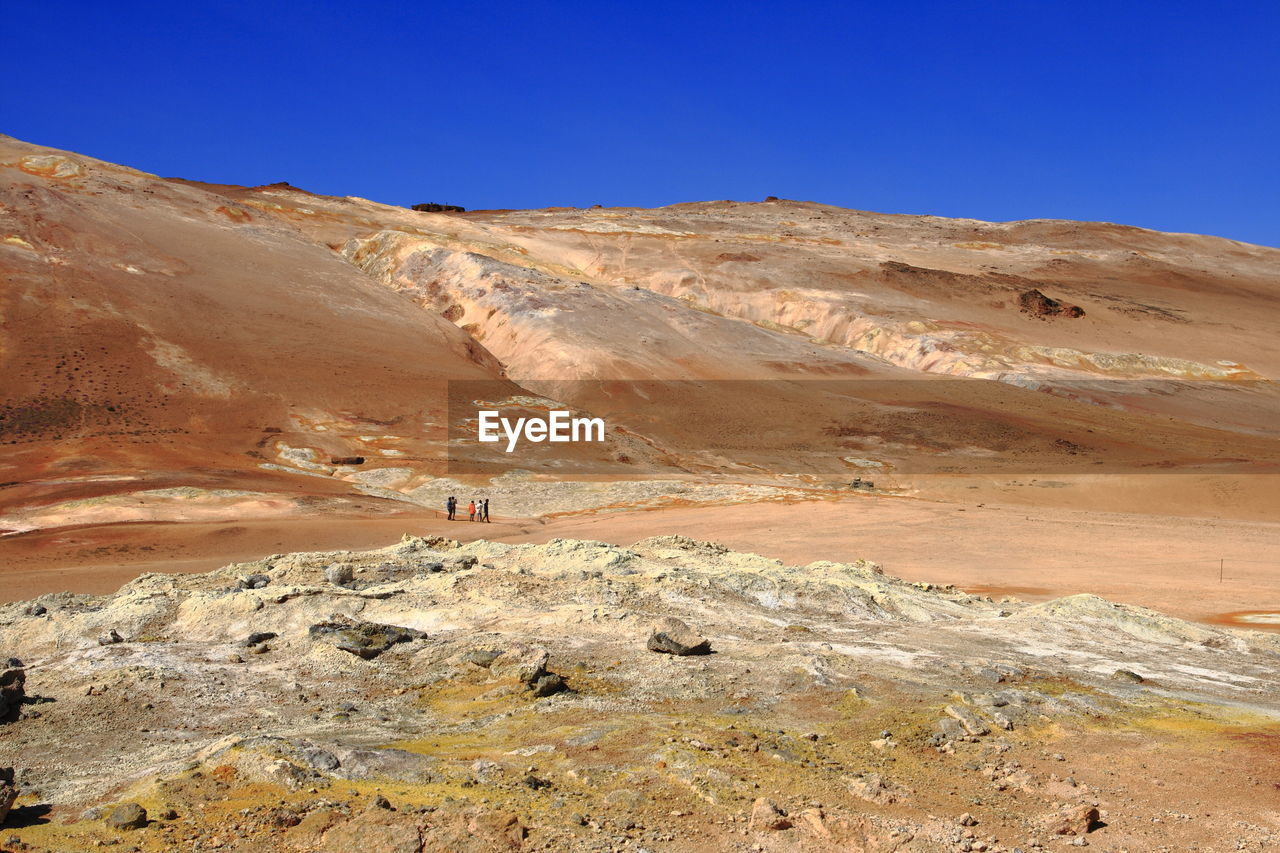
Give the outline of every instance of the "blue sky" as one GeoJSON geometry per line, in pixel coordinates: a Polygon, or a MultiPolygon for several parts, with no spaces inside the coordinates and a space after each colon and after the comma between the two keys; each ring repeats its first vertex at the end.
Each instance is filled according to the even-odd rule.
{"type": "Polygon", "coordinates": [[[1113,221],[1172,231],[1191,231],[1280,246],[1280,2],[1220,2],[752,3],[686,2],[298,3],[69,3],[8,0],[3,41],[0,132],[169,175],[249,185],[283,180],[320,193],[362,196],[398,205],[433,200],[473,208],[661,204],[721,198],[756,200],[772,195],[871,210],[1001,220],[1042,217],[1113,221]]]}

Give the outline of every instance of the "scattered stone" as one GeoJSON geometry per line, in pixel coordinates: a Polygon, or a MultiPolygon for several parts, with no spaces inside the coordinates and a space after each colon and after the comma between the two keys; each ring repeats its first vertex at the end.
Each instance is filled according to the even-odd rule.
{"type": "Polygon", "coordinates": [[[106,824],[110,827],[123,830],[128,829],[137,829],[146,826],[148,820],[147,813],[143,807],[136,803],[126,803],[115,807],[106,817],[106,824]]]}
{"type": "Polygon", "coordinates": [[[167,807],[158,814],[158,819],[168,821],[172,821],[178,819],[178,814],[176,810],[171,807],[167,807]]]}
{"type": "Polygon", "coordinates": [[[551,782],[547,780],[539,778],[530,773],[523,778],[522,783],[531,790],[538,790],[551,787],[551,782]]]}
{"type": "Polygon", "coordinates": [[[249,647],[261,644],[278,637],[278,634],[274,632],[254,632],[249,635],[243,643],[244,647],[249,647]]]}
{"type": "Polygon", "coordinates": [[[695,631],[686,623],[674,617],[665,617],[654,623],[646,647],[653,651],[681,656],[706,654],[710,652],[710,642],[695,631]]]}
{"type": "Polygon", "coordinates": [[[947,705],[944,709],[945,713],[960,724],[968,735],[977,737],[989,734],[991,729],[973,710],[961,705],[947,705]]]}
{"type": "Polygon", "coordinates": [[[27,607],[24,611],[26,615],[38,617],[47,614],[47,609],[43,604],[37,603],[33,603],[27,607]]]}
{"type": "Polygon", "coordinates": [[[769,799],[761,797],[756,799],[752,806],[749,822],[749,828],[754,831],[777,831],[789,829],[792,825],[785,812],[769,799]]]}
{"type": "Polygon", "coordinates": [[[236,653],[230,653],[226,659],[228,663],[232,663],[237,664],[244,662],[244,658],[240,654],[236,653]]]}
{"type": "Polygon", "coordinates": [[[1100,819],[1100,813],[1096,807],[1089,805],[1079,805],[1060,814],[1050,817],[1046,822],[1046,828],[1052,835],[1060,835],[1081,836],[1091,831],[1100,819]]]}
{"type": "Polygon", "coordinates": [[[0,771],[0,825],[4,822],[18,794],[18,790],[16,785],[14,767],[2,767],[0,771]]]}
{"type": "Polygon", "coordinates": [[[261,589],[269,585],[271,581],[271,577],[265,574],[257,573],[240,579],[239,584],[240,589],[247,590],[261,589]]]}
{"type": "Polygon", "coordinates": [[[328,582],[337,586],[344,586],[352,582],[354,575],[353,568],[347,564],[335,563],[329,565],[325,570],[325,577],[328,582]]]}
{"type": "Polygon", "coordinates": [[[971,813],[963,813],[958,820],[959,825],[967,827],[977,826],[979,822],[971,813]]]}
{"type": "Polygon", "coordinates": [[[518,643],[510,647],[491,662],[489,669],[493,675],[500,678],[513,677],[525,684],[532,685],[547,673],[545,668],[550,655],[545,648],[518,643]]]}
{"type": "Polygon", "coordinates": [[[114,628],[98,637],[97,641],[99,645],[104,646],[125,642],[123,638],[114,628]]]}
{"type": "Polygon", "coordinates": [[[489,668],[497,658],[501,655],[501,651],[490,649],[474,649],[467,652],[464,656],[464,660],[482,668],[489,668]]]}
{"type": "Polygon", "coordinates": [[[855,796],[878,805],[890,805],[898,802],[902,793],[895,786],[891,786],[880,773],[869,773],[849,781],[849,789],[855,796]]]}
{"type": "Polygon", "coordinates": [[[388,810],[393,810],[390,801],[383,795],[379,794],[372,800],[372,807],[388,810]]]}
{"type": "Polygon", "coordinates": [[[564,679],[561,675],[554,673],[546,673],[538,678],[530,687],[534,696],[539,698],[549,696],[567,689],[567,685],[564,679]]]}
{"type": "Polygon", "coordinates": [[[300,757],[313,769],[326,772],[338,769],[342,763],[332,752],[314,747],[308,747],[299,751],[300,757]]]}
{"type": "Polygon", "coordinates": [[[1127,681],[1135,683],[1143,683],[1147,680],[1142,676],[1131,670],[1125,669],[1118,669],[1114,672],[1113,677],[1119,680],[1127,681]]]}
{"type": "Polygon", "coordinates": [[[309,629],[309,635],[314,639],[325,639],[331,642],[338,648],[367,660],[375,658],[396,644],[418,640],[426,636],[424,632],[413,629],[377,623],[350,620],[345,622],[330,621],[314,624],[309,629]]]}
{"type": "Polygon", "coordinates": [[[430,562],[426,562],[419,565],[419,571],[425,573],[439,573],[444,571],[445,569],[444,563],[437,561],[432,561],[430,562]]]}

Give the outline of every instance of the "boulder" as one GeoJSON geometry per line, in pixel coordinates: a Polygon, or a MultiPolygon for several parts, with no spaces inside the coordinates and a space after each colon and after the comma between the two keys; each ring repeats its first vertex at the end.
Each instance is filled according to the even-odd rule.
{"type": "Polygon", "coordinates": [[[330,583],[339,586],[344,586],[352,582],[354,575],[353,568],[347,564],[335,563],[329,565],[325,570],[325,578],[330,583]]]}
{"type": "Polygon", "coordinates": [[[567,685],[564,679],[561,675],[554,673],[546,673],[538,678],[534,683],[529,686],[535,697],[544,697],[549,696],[567,689],[567,685]]]}
{"type": "Polygon", "coordinates": [[[1091,805],[1083,804],[1069,809],[1046,820],[1046,828],[1050,834],[1059,835],[1082,836],[1090,832],[1100,819],[1100,814],[1097,808],[1091,805]]]}
{"type": "Polygon", "coordinates": [[[239,585],[241,589],[260,589],[269,585],[271,581],[270,575],[260,574],[252,574],[240,580],[239,585]]]}
{"type": "Polygon", "coordinates": [[[125,803],[115,807],[106,817],[106,824],[110,827],[121,830],[142,828],[148,823],[147,811],[137,803],[125,803]]]}
{"type": "Polygon", "coordinates": [[[345,622],[329,621],[314,624],[309,629],[309,635],[314,639],[323,639],[332,643],[338,648],[367,660],[375,658],[396,644],[422,639],[426,636],[424,632],[413,629],[377,623],[350,620],[345,622]]]}
{"type": "Polygon", "coordinates": [[[10,659],[9,663],[4,668],[0,668],[0,723],[15,718],[25,696],[25,670],[17,659],[10,659]]]}
{"type": "Polygon", "coordinates": [[[960,724],[968,735],[977,737],[989,734],[991,729],[974,711],[965,706],[951,704],[944,708],[945,713],[960,724]]]}
{"type": "Polygon", "coordinates": [[[316,747],[304,747],[299,752],[300,757],[313,769],[320,771],[332,771],[340,768],[340,761],[332,752],[316,747]]]}
{"type": "Polygon", "coordinates": [[[99,645],[105,646],[124,642],[123,637],[113,628],[99,636],[97,641],[99,645]]]}
{"type": "Polygon", "coordinates": [[[247,637],[243,644],[246,647],[255,646],[276,638],[279,636],[274,632],[254,632],[247,637]]]}
{"type": "Polygon", "coordinates": [[[545,648],[518,643],[509,648],[491,662],[489,668],[495,677],[513,677],[528,685],[534,685],[546,672],[546,665],[550,656],[545,648]]]}
{"type": "Polygon", "coordinates": [[[785,812],[769,799],[761,797],[756,799],[752,806],[749,824],[749,828],[754,831],[776,831],[788,829],[792,825],[785,812]]]}
{"type": "Polygon", "coordinates": [[[681,656],[706,654],[710,652],[710,642],[695,631],[686,623],[673,617],[665,617],[655,622],[647,642],[648,650],[681,656]]]}
{"type": "Polygon", "coordinates": [[[464,654],[464,660],[482,668],[489,668],[502,653],[501,651],[492,649],[472,649],[464,654]]]}

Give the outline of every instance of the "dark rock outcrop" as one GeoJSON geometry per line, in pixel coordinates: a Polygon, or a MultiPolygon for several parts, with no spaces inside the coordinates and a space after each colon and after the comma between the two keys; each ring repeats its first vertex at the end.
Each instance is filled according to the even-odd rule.
{"type": "Polygon", "coordinates": [[[465,212],[465,208],[460,206],[435,203],[421,203],[413,205],[411,209],[423,212],[465,212]]]}
{"type": "Polygon", "coordinates": [[[147,811],[137,803],[124,803],[114,808],[106,817],[106,825],[116,829],[138,829],[146,826],[148,821],[147,811]]]}
{"type": "Polygon", "coordinates": [[[1037,289],[1033,288],[1020,294],[1017,300],[1022,311],[1038,318],[1059,317],[1078,318],[1086,315],[1082,307],[1067,304],[1049,297],[1037,289]]]}
{"type": "Polygon", "coordinates": [[[413,629],[377,623],[357,621],[342,622],[328,621],[310,626],[309,635],[314,639],[323,639],[333,643],[336,647],[367,660],[375,658],[396,644],[422,639],[426,636],[424,632],[413,629]]]}
{"type": "Polygon", "coordinates": [[[17,796],[18,792],[16,785],[14,768],[10,767],[0,768],[0,826],[4,822],[17,796]]]}
{"type": "Polygon", "coordinates": [[[25,696],[25,671],[21,662],[15,658],[10,658],[0,671],[0,722],[4,722],[16,717],[20,706],[25,696]]]}

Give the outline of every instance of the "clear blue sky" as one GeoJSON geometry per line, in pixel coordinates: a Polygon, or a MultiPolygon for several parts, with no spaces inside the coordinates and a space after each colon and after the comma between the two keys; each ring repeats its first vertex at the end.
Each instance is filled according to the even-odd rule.
{"type": "Polygon", "coordinates": [[[319,193],[362,196],[397,205],[436,200],[470,208],[661,204],[723,198],[754,200],[773,195],[872,210],[1001,220],[1044,217],[1110,221],[1280,245],[1280,2],[879,2],[875,3],[523,2],[93,2],[7,0],[1,44],[0,131],[34,142],[69,149],[166,175],[250,185],[284,180],[319,193]]]}

